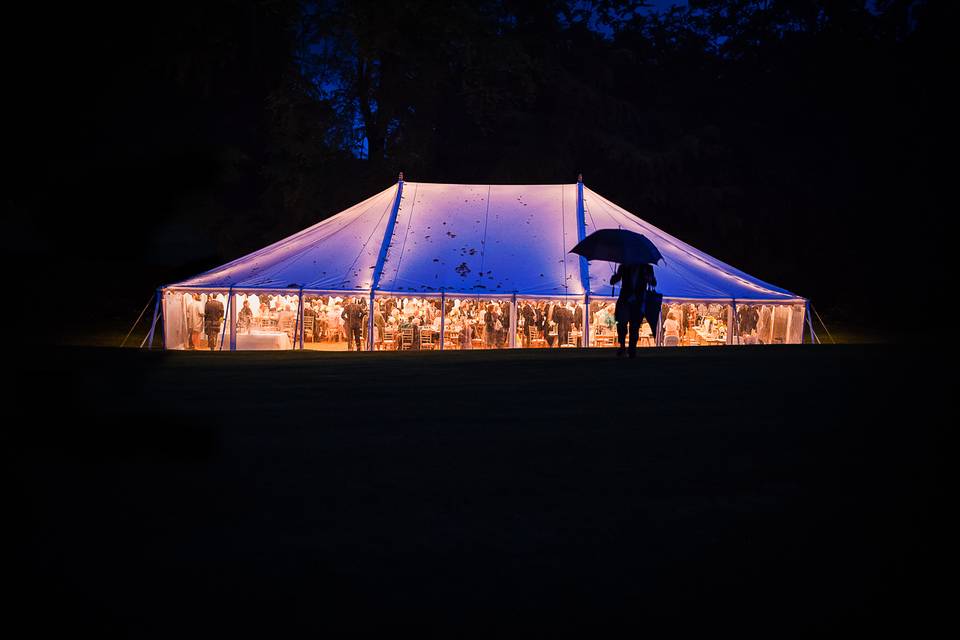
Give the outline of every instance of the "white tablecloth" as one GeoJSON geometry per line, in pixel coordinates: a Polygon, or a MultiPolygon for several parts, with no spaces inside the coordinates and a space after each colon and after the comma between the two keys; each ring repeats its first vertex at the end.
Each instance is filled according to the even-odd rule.
{"type": "Polygon", "coordinates": [[[236,346],[237,350],[290,350],[292,346],[289,338],[287,334],[283,332],[252,331],[251,333],[241,333],[237,335],[236,346]]]}

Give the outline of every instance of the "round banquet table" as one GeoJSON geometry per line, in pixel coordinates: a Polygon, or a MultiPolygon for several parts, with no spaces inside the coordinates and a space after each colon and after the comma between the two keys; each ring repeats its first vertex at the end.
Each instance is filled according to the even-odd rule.
{"type": "Polygon", "coordinates": [[[248,333],[238,334],[236,344],[237,350],[289,350],[292,346],[288,335],[284,332],[255,331],[248,333]]]}

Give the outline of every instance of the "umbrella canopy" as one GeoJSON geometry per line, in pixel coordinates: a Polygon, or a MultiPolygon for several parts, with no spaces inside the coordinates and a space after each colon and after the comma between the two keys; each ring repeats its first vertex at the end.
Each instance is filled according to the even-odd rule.
{"type": "Polygon", "coordinates": [[[662,259],[662,255],[655,245],[644,235],[623,229],[600,229],[587,236],[570,251],[591,260],[599,260],[627,264],[654,264],[662,259]]]}

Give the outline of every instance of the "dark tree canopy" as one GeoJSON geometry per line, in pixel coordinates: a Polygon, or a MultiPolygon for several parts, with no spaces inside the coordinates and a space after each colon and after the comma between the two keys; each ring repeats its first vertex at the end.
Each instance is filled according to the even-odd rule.
{"type": "Polygon", "coordinates": [[[921,265],[889,259],[890,242],[929,243],[940,227],[937,169],[931,156],[940,127],[935,113],[948,20],[944,3],[901,0],[697,0],[661,11],[630,1],[501,0],[381,2],[372,0],[213,0],[209,2],[70,6],[50,18],[43,7],[10,23],[20,35],[5,42],[12,111],[7,196],[10,250],[19,258],[41,251],[55,255],[50,276],[67,263],[95,278],[110,274],[134,298],[145,298],[152,287],[230,259],[330,215],[390,183],[401,169],[413,180],[441,182],[572,182],[581,170],[592,188],[703,250],[844,314],[853,312],[897,287],[918,290],[921,265]]]}

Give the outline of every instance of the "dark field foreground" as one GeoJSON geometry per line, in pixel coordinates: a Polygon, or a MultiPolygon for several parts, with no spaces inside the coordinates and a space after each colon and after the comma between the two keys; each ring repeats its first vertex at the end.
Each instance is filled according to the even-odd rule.
{"type": "Polygon", "coordinates": [[[289,631],[452,630],[448,637],[491,628],[503,635],[591,634],[605,628],[699,630],[712,636],[754,629],[769,637],[814,630],[915,632],[938,621],[947,598],[935,589],[940,559],[943,418],[936,417],[945,392],[916,353],[896,345],[838,346],[644,350],[636,361],[616,360],[606,351],[391,354],[164,354],[128,350],[61,348],[24,356],[4,430],[13,500],[7,512],[17,539],[8,625],[22,618],[35,638],[53,629],[98,637],[297,637],[289,631]]]}

